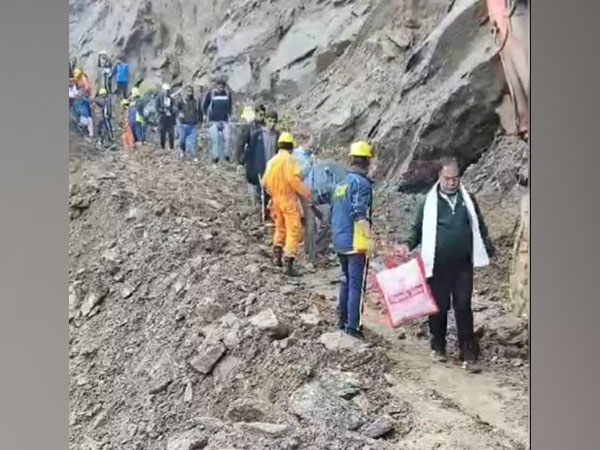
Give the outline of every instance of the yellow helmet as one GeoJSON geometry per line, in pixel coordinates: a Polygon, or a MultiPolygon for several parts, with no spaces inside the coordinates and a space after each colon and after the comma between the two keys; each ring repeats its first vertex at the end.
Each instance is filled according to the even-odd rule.
{"type": "Polygon", "coordinates": [[[255,117],[255,113],[252,107],[248,106],[243,109],[242,115],[241,113],[241,118],[248,122],[254,121],[255,117]]]}
{"type": "Polygon", "coordinates": [[[107,94],[107,90],[105,88],[101,88],[98,92],[98,95],[105,95],[107,94]]]}
{"type": "Polygon", "coordinates": [[[282,132],[279,137],[278,142],[278,144],[285,143],[295,145],[294,138],[292,134],[288,132],[282,132]]]}
{"type": "Polygon", "coordinates": [[[138,87],[133,87],[131,91],[131,96],[135,98],[136,97],[140,97],[140,91],[138,87]]]}
{"type": "Polygon", "coordinates": [[[349,155],[354,156],[372,158],[373,156],[373,150],[371,146],[367,142],[363,141],[357,141],[352,144],[349,155]]]}
{"type": "Polygon", "coordinates": [[[82,70],[78,68],[76,68],[75,70],[74,68],[73,75],[75,78],[79,78],[82,74],[82,70]]]}
{"type": "Polygon", "coordinates": [[[124,106],[128,106],[130,102],[129,101],[128,99],[124,99],[121,101],[121,105],[124,106]]]}

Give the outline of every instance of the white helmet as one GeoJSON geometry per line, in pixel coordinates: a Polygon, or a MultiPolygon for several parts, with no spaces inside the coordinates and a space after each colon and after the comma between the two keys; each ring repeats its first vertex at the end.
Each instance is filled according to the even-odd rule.
{"type": "Polygon", "coordinates": [[[168,83],[164,83],[162,86],[163,91],[169,91],[171,88],[169,84],[168,83]]]}

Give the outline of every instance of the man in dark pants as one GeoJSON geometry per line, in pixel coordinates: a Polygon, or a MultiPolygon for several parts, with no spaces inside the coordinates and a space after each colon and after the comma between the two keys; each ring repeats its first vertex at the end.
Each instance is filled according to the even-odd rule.
{"type": "Polygon", "coordinates": [[[174,148],[174,139],[175,129],[174,131],[176,116],[176,108],[170,92],[170,84],[164,83],[162,87],[163,92],[156,100],[156,108],[159,115],[159,121],[160,143],[162,149],[165,149],[167,137],[168,135],[169,147],[172,151],[174,148]]]}
{"type": "Polygon", "coordinates": [[[458,335],[458,341],[463,368],[473,372],[480,370],[477,364],[479,349],[477,340],[474,333],[473,314],[471,306],[471,300],[473,288],[473,268],[487,265],[495,251],[479,208],[473,196],[468,193],[460,183],[460,172],[457,160],[449,158],[443,160],[440,166],[439,179],[420,206],[409,238],[400,248],[398,253],[402,258],[419,245],[432,293],[439,308],[439,313],[429,317],[429,324],[431,335],[431,358],[438,362],[446,362],[447,313],[452,303],[455,313],[458,335]]]}
{"type": "Polygon", "coordinates": [[[368,257],[372,249],[371,234],[371,217],[373,196],[372,189],[372,182],[367,176],[373,152],[371,146],[366,142],[360,141],[352,144],[350,154],[352,160],[351,167],[344,181],[335,187],[332,201],[331,218],[333,249],[338,255],[344,278],[340,287],[338,310],[339,318],[339,328],[351,336],[361,338],[362,314],[362,305],[367,268],[368,257]]]}

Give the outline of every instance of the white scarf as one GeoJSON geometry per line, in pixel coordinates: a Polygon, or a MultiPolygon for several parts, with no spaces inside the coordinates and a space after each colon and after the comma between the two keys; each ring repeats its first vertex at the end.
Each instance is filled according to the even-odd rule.
{"type": "MultiPolygon", "coordinates": [[[[426,197],[423,216],[422,233],[422,246],[421,253],[425,267],[427,278],[431,277],[433,273],[436,243],[438,202],[438,188],[439,182],[437,182],[429,192],[426,197]]],[[[480,232],[478,219],[472,199],[461,183],[460,186],[460,192],[468,212],[473,236],[473,263],[474,267],[482,267],[489,264],[489,258],[480,232]]]]}

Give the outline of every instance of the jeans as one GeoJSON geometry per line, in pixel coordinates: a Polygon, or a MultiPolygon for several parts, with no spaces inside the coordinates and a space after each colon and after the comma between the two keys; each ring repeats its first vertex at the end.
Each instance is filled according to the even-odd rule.
{"type": "Polygon", "coordinates": [[[211,152],[213,160],[217,160],[225,158],[229,159],[229,136],[230,128],[228,122],[211,122],[210,128],[211,144],[211,152]],[[219,131],[220,124],[222,124],[222,131],[219,131]]]}
{"type": "Polygon", "coordinates": [[[137,142],[143,142],[145,141],[144,130],[143,124],[139,122],[135,122],[133,125],[132,129],[134,137],[134,141],[137,142]]]}
{"type": "Polygon", "coordinates": [[[362,323],[362,305],[364,286],[366,279],[365,273],[366,261],[366,256],[363,254],[350,254],[348,255],[338,254],[343,274],[343,279],[340,288],[338,311],[340,322],[340,326],[350,331],[358,331],[362,323]]]}
{"type": "Polygon", "coordinates": [[[180,148],[184,153],[189,152],[195,158],[198,154],[198,137],[197,126],[183,123],[180,123],[180,130],[179,135],[180,143],[179,141],[180,148]]]}
{"type": "Polygon", "coordinates": [[[128,82],[124,81],[117,81],[117,88],[116,92],[118,96],[119,95],[124,99],[126,99],[128,95],[128,82]]]}
{"type": "Polygon", "coordinates": [[[470,262],[455,264],[443,267],[434,266],[433,275],[428,281],[433,295],[439,310],[439,314],[431,315],[428,320],[431,336],[431,348],[444,353],[446,349],[447,319],[447,314],[451,304],[454,310],[459,344],[462,359],[470,361],[476,360],[478,355],[478,346],[475,338],[473,316],[471,305],[471,300],[473,288],[473,268],[470,262]]]}

